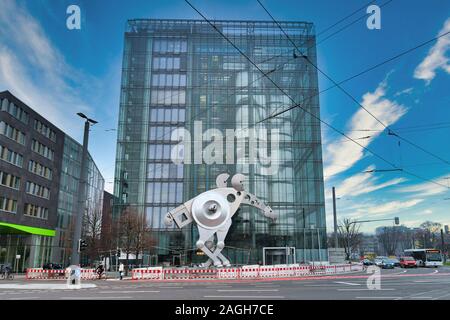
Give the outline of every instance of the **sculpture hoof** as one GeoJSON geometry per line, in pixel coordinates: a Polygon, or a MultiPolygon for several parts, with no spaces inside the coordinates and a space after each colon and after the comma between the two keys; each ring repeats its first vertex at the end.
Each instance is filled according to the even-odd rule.
{"type": "Polygon", "coordinates": [[[205,245],[204,241],[198,240],[196,243],[197,248],[198,248],[200,249],[204,247],[205,245]]]}

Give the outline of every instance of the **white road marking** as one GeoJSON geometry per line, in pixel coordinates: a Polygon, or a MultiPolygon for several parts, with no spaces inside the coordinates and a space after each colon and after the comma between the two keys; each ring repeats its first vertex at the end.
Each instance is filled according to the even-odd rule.
{"type": "Polygon", "coordinates": [[[399,299],[402,297],[390,296],[374,296],[370,297],[371,296],[367,297],[356,297],[356,299],[399,299]]]}
{"type": "Polygon", "coordinates": [[[123,291],[117,290],[119,291],[100,291],[99,293],[103,294],[107,294],[118,293],[118,292],[123,293],[158,293],[161,291],[149,290],[139,290],[127,291],[123,291]]]}
{"type": "Polygon", "coordinates": [[[379,289],[367,289],[369,288],[363,289],[353,289],[347,288],[345,289],[336,289],[339,291],[375,291],[373,292],[378,291],[390,291],[397,290],[393,288],[379,289]]]}
{"type": "Polygon", "coordinates": [[[216,291],[221,292],[276,292],[280,290],[276,289],[219,289],[216,291]]]}
{"type": "Polygon", "coordinates": [[[361,285],[362,284],[347,282],[334,282],[338,284],[343,284],[357,286],[361,285]]]}
{"type": "Polygon", "coordinates": [[[415,297],[411,297],[411,299],[431,299],[434,297],[428,296],[413,296],[415,297]]]}
{"type": "Polygon", "coordinates": [[[282,296],[238,296],[234,295],[230,296],[210,295],[206,296],[203,297],[205,298],[241,298],[260,299],[283,299],[286,297],[282,296]]]}
{"type": "Polygon", "coordinates": [[[26,300],[35,299],[39,299],[42,297],[21,297],[19,298],[8,298],[8,300],[26,300]]]}
{"type": "Polygon", "coordinates": [[[102,297],[94,296],[92,297],[62,297],[59,299],[64,300],[94,300],[111,299],[131,299],[133,298],[129,296],[111,297],[102,297]]]}

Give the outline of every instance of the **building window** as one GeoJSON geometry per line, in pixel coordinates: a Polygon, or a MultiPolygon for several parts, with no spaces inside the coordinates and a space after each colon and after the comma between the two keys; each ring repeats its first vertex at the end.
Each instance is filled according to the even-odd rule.
{"type": "Polygon", "coordinates": [[[15,200],[0,196],[0,211],[2,211],[10,213],[17,213],[17,201],[15,200]]]}
{"type": "Polygon", "coordinates": [[[179,70],[180,68],[180,58],[178,57],[154,57],[153,60],[153,70],[179,70]]]}
{"type": "Polygon", "coordinates": [[[20,121],[26,124],[28,124],[29,118],[29,116],[27,112],[26,112],[21,108],[11,102],[8,101],[8,99],[3,99],[0,104],[1,110],[2,111],[4,111],[8,113],[20,121]]]}
{"type": "Polygon", "coordinates": [[[33,151],[49,159],[49,160],[53,160],[54,156],[54,151],[48,147],[36,140],[33,140],[32,143],[32,151],[33,151]]]}
{"type": "Polygon", "coordinates": [[[46,137],[54,142],[56,142],[56,133],[49,127],[38,120],[35,120],[34,122],[34,126],[35,130],[46,137]]]}
{"type": "Polygon", "coordinates": [[[15,141],[23,145],[25,145],[25,134],[19,130],[6,123],[2,121],[0,123],[0,134],[4,135],[10,139],[15,141]]]}
{"type": "Polygon", "coordinates": [[[45,220],[49,219],[48,218],[48,208],[42,207],[36,205],[30,204],[26,204],[25,207],[25,211],[24,215],[31,217],[37,218],[45,220]]]}
{"type": "Polygon", "coordinates": [[[5,147],[0,145],[0,159],[4,161],[8,162],[19,167],[22,167],[23,163],[23,156],[5,147]]]}
{"type": "Polygon", "coordinates": [[[172,53],[176,54],[183,53],[187,52],[187,42],[186,40],[176,39],[172,39],[168,40],[154,40],[153,49],[154,52],[161,53],[172,53]]]}
{"type": "Polygon", "coordinates": [[[50,168],[46,167],[35,161],[31,160],[29,162],[28,170],[33,173],[49,180],[53,179],[52,178],[52,171],[50,168]]]}
{"type": "Polygon", "coordinates": [[[46,187],[42,186],[32,182],[28,182],[27,180],[26,187],[26,192],[29,194],[39,197],[47,199],[51,198],[50,197],[50,189],[46,187]]]}
{"type": "Polygon", "coordinates": [[[11,174],[5,173],[7,172],[0,171],[0,185],[18,190],[20,189],[20,184],[21,178],[19,177],[17,177],[11,174]]]}

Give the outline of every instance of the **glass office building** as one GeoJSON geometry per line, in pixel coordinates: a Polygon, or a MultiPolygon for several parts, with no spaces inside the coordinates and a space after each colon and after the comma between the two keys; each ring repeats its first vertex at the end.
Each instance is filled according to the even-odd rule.
{"type": "Polygon", "coordinates": [[[271,206],[280,215],[276,222],[268,220],[253,208],[243,206],[233,218],[233,224],[226,239],[224,254],[237,264],[255,263],[264,261],[268,264],[295,262],[327,260],[323,177],[317,71],[306,61],[316,62],[315,36],[313,24],[304,22],[280,22],[281,26],[302,52],[297,52],[275,23],[262,21],[213,21],[217,28],[249,58],[251,62],[205,21],[189,20],[144,20],[128,20],[124,48],[116,167],[114,215],[116,219],[125,207],[132,207],[143,214],[151,228],[156,245],[148,252],[157,258],[151,261],[185,264],[205,260],[205,256],[196,256],[197,229],[192,225],[181,230],[163,225],[163,217],[170,210],[201,193],[215,187],[216,176],[224,171],[230,174],[241,173],[246,176],[245,188],[271,206]],[[264,118],[298,103],[302,106],[260,123],[264,118]],[[177,129],[185,130],[181,135],[177,129]]]}

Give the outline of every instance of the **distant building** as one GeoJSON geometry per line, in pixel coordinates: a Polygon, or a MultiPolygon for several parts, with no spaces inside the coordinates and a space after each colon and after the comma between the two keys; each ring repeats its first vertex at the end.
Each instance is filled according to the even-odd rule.
{"type": "Polygon", "coordinates": [[[364,255],[373,254],[377,255],[379,250],[379,244],[378,239],[376,235],[372,235],[364,234],[361,239],[361,243],[359,249],[361,255],[364,255]]]}
{"type": "MultiPolygon", "coordinates": [[[[16,256],[20,256],[18,267],[20,271],[28,267],[39,267],[48,262],[68,264],[71,251],[71,227],[78,209],[78,186],[80,175],[82,146],[9,92],[0,92],[0,263],[8,263],[14,266],[16,256]]],[[[104,184],[104,180],[90,155],[88,161],[87,214],[101,214],[104,184]]]]}
{"type": "Polygon", "coordinates": [[[445,234],[449,234],[449,227],[450,226],[446,225],[444,227],[445,234]]]}

